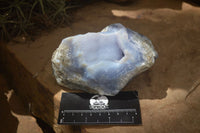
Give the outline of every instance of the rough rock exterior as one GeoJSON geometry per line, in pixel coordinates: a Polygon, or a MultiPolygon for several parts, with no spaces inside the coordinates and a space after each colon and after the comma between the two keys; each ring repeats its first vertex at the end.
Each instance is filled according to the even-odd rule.
{"type": "Polygon", "coordinates": [[[96,93],[102,95],[115,95],[135,76],[151,67],[154,63],[157,56],[157,52],[155,51],[153,46],[150,40],[146,37],[142,35],[127,28],[120,24],[112,24],[103,29],[102,32],[81,34],[63,39],[60,45],[53,54],[52,59],[52,65],[54,73],[56,80],[59,85],[67,87],[71,89],[80,89],[86,91],[90,93],[96,93]]]}

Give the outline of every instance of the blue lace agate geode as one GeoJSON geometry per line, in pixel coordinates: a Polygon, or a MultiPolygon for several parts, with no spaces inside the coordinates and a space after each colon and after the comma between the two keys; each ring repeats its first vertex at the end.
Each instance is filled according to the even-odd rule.
{"type": "Polygon", "coordinates": [[[63,86],[73,89],[80,89],[92,93],[97,93],[101,95],[116,95],[133,77],[149,68],[154,64],[157,53],[154,48],[151,42],[148,38],[129,29],[120,24],[112,24],[103,29],[101,32],[93,33],[88,33],[74,36],[63,39],[60,45],[56,50],[53,55],[52,60],[52,65],[57,83],[63,86]]]}

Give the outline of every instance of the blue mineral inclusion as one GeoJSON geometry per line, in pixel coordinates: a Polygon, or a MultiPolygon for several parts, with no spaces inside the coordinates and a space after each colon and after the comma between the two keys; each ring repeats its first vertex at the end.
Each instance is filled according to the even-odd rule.
{"type": "Polygon", "coordinates": [[[58,48],[54,53],[52,59],[52,64],[55,76],[58,83],[63,86],[73,89],[80,89],[86,91],[90,93],[97,93],[101,95],[115,95],[135,76],[151,67],[154,63],[157,56],[157,52],[155,50],[150,40],[146,37],[125,27],[118,23],[110,25],[105,28],[100,32],[95,33],[89,32],[91,33],[82,34],[70,37],[63,39],[63,40],[58,48]]]}

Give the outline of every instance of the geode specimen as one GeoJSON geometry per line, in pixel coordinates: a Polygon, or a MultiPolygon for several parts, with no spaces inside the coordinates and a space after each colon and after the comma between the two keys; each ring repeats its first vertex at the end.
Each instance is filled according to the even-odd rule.
{"type": "Polygon", "coordinates": [[[102,95],[115,95],[135,76],[151,67],[154,63],[157,56],[157,52],[155,51],[153,46],[150,40],[146,37],[127,28],[120,24],[112,24],[103,29],[102,32],[81,34],[63,39],[60,45],[56,50],[53,55],[52,60],[52,65],[55,77],[58,84],[72,89],[80,89],[86,91],[90,93],[96,93],[102,95]]]}

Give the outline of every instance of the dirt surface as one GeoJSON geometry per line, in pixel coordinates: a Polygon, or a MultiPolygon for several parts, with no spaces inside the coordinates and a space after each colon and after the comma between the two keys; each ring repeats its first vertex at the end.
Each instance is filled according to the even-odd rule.
{"type": "Polygon", "coordinates": [[[43,133],[42,129],[39,127],[37,123],[35,118],[32,116],[30,114],[28,110],[23,104],[19,97],[20,96],[17,96],[13,89],[10,88],[7,81],[3,74],[0,73],[0,103],[1,107],[0,112],[0,116],[1,120],[0,125],[0,132],[3,133],[43,133]]]}
{"type": "MultiPolygon", "coordinates": [[[[9,49],[29,72],[55,96],[51,97],[54,101],[52,109],[55,113],[53,119],[56,124],[58,106],[59,108],[60,95],[62,91],[72,91],[72,90],[58,86],[52,73],[51,62],[50,60],[53,52],[59,45],[62,39],[66,37],[78,34],[82,34],[88,32],[95,32],[99,31],[108,25],[114,23],[121,23],[125,26],[146,36],[152,41],[159,56],[154,66],[147,71],[134,78],[123,90],[137,90],[139,94],[141,106],[143,125],[141,126],[81,126],[82,132],[91,133],[95,133],[102,132],[109,133],[113,132],[117,133],[124,132],[128,133],[137,132],[142,133],[146,132],[150,133],[163,132],[177,132],[186,133],[191,132],[196,133],[200,132],[200,112],[200,87],[198,86],[194,92],[185,100],[185,97],[190,89],[200,78],[200,8],[191,5],[180,0],[170,0],[162,1],[154,0],[150,1],[146,0],[135,0],[132,2],[123,6],[121,5],[112,3],[108,3],[104,1],[96,2],[78,10],[74,15],[74,21],[71,26],[57,29],[49,33],[45,33],[33,42],[15,43],[10,43],[8,46],[9,49]]],[[[55,124],[57,128],[61,127],[55,124]]]]}

